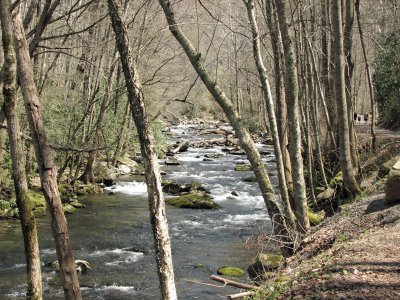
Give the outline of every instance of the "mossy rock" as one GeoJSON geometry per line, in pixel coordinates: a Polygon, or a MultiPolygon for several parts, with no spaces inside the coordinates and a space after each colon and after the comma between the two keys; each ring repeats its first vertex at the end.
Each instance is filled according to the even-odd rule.
{"type": "Polygon", "coordinates": [[[244,276],[245,273],[244,272],[241,268],[233,267],[222,267],[217,270],[218,274],[225,276],[234,277],[240,277],[244,276]]]}
{"type": "Polygon", "coordinates": [[[46,207],[37,207],[33,209],[33,212],[36,217],[39,216],[45,215],[46,213],[46,207]]]}
{"type": "Polygon", "coordinates": [[[200,263],[197,264],[193,266],[196,268],[199,269],[205,269],[205,265],[204,265],[200,263]]]}
{"type": "Polygon", "coordinates": [[[166,199],[166,203],[167,203],[173,206],[181,208],[202,209],[216,209],[220,208],[220,206],[214,202],[212,197],[209,195],[205,193],[194,193],[192,194],[188,194],[179,196],[174,198],[166,199]]]}
{"type": "Polygon", "coordinates": [[[283,261],[283,256],[279,254],[269,253],[259,253],[256,257],[253,262],[248,268],[247,270],[249,274],[250,278],[257,280],[262,279],[265,273],[266,272],[272,272],[279,268],[283,261]]]}
{"type": "Polygon", "coordinates": [[[246,164],[237,164],[235,167],[235,171],[252,171],[252,167],[250,165],[246,164]]]}
{"type": "Polygon", "coordinates": [[[70,205],[74,207],[79,209],[80,208],[85,208],[86,206],[78,201],[76,200],[69,202],[69,206],[70,205]]]}
{"type": "Polygon", "coordinates": [[[310,221],[310,225],[315,226],[319,224],[324,220],[325,216],[325,212],[323,211],[316,213],[312,212],[314,211],[308,210],[307,214],[309,218],[310,221]]]}
{"type": "Polygon", "coordinates": [[[65,214],[73,214],[77,212],[77,208],[76,208],[69,204],[64,204],[63,206],[63,210],[65,214]]]}
{"type": "Polygon", "coordinates": [[[38,191],[33,190],[29,190],[27,194],[28,197],[31,205],[33,208],[40,207],[46,207],[46,202],[43,193],[38,191]]]}

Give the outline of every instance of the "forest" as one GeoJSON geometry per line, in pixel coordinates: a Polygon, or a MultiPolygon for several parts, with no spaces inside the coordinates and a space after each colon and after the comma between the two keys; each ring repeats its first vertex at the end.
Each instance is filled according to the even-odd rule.
{"type": "Polygon", "coordinates": [[[361,297],[396,299],[400,297],[397,255],[400,243],[400,34],[400,3],[396,0],[366,1],[354,0],[223,0],[158,0],[1,0],[0,7],[2,49],[0,56],[0,270],[0,299],[217,299],[327,299],[361,297]]]}

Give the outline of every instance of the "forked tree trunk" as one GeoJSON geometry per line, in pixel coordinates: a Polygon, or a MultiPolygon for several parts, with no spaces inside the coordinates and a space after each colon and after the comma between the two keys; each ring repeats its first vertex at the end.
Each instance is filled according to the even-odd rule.
{"type": "Polygon", "coordinates": [[[47,203],[47,207],[50,213],[52,231],[56,246],[57,257],[60,264],[60,272],[65,295],[66,299],[82,299],[71,245],[68,232],[66,219],[64,215],[56,178],[57,174],[56,166],[54,165],[43,124],[40,109],[40,104],[36,88],[34,81],[33,72],[24,31],[20,14],[16,13],[13,17],[14,32],[15,36],[17,61],[19,79],[24,99],[26,112],[30,128],[36,155],[38,161],[43,193],[47,203]]]}
{"type": "Polygon", "coordinates": [[[153,231],[156,254],[157,268],[161,287],[162,299],[177,299],[174,277],[171,248],[165,209],[165,205],[161,185],[161,180],[157,158],[154,145],[154,141],[148,121],[141,85],[136,66],[130,49],[127,31],[118,11],[118,7],[115,0],[108,0],[109,12],[115,34],[116,43],[120,56],[123,71],[125,78],[128,95],[133,117],[139,137],[141,152],[144,160],[145,174],[147,186],[151,222],[153,231]]]}
{"type": "Polygon", "coordinates": [[[19,210],[21,227],[23,235],[27,269],[27,299],[34,300],[42,299],[42,282],[39,247],[37,234],[36,221],[32,211],[29,198],[27,194],[28,189],[24,161],[24,153],[20,137],[20,129],[17,111],[17,94],[16,67],[15,52],[13,44],[13,32],[10,11],[10,4],[9,0],[3,0],[0,4],[0,14],[4,55],[4,71],[3,75],[4,79],[3,89],[4,101],[3,107],[7,120],[7,129],[9,140],[10,151],[12,160],[13,178],[16,195],[17,206],[19,210]]]}
{"type": "Polygon", "coordinates": [[[279,187],[282,200],[284,204],[285,215],[290,225],[295,229],[295,218],[290,205],[288,189],[286,183],[283,159],[278,130],[271,90],[265,66],[264,65],[261,53],[259,32],[254,11],[254,0],[248,0],[246,4],[247,10],[252,32],[253,54],[257,68],[264,96],[264,98],[267,110],[269,125],[271,132],[278,171],[279,187]]]}
{"type": "Polygon", "coordinates": [[[284,218],[281,206],[277,200],[266,169],[255,144],[252,139],[250,134],[244,125],[243,121],[238,115],[232,102],[221,89],[217,83],[212,78],[205,68],[203,60],[200,53],[198,53],[188,38],[184,34],[176,21],[171,2],[168,0],[158,0],[162,7],[168,23],[170,31],[180,44],[190,61],[195,70],[205,85],[216,101],[221,107],[233,127],[242,147],[246,153],[247,157],[251,164],[258,182],[265,203],[274,228],[275,237],[280,240],[281,249],[283,254],[288,256],[292,253],[293,249],[294,240],[284,218]]]}
{"type": "Polygon", "coordinates": [[[292,38],[289,34],[289,30],[287,22],[285,1],[281,0],[275,0],[276,4],[280,30],[281,33],[285,56],[285,90],[288,103],[289,142],[289,150],[291,157],[293,182],[294,186],[295,213],[299,224],[299,229],[304,232],[308,231],[310,225],[307,213],[308,209],[303,167],[303,160],[301,154],[302,143],[301,138],[301,132],[299,111],[298,82],[296,60],[292,42],[292,38]]]}
{"type": "Polygon", "coordinates": [[[340,165],[343,175],[343,180],[348,196],[351,198],[360,191],[358,184],[355,178],[352,161],[351,152],[349,133],[349,127],[345,86],[345,63],[343,47],[342,15],[341,10],[341,0],[332,0],[332,18],[334,41],[333,45],[335,57],[335,79],[337,102],[337,112],[339,120],[338,125],[339,146],[340,160],[340,165]]]}

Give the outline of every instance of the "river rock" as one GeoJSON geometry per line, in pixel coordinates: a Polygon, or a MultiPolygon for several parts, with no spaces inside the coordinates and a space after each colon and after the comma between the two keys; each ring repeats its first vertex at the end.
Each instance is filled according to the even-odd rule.
{"type": "Polygon", "coordinates": [[[216,209],[220,208],[220,206],[214,202],[212,197],[209,194],[205,193],[191,193],[193,194],[188,194],[182,195],[178,197],[166,199],[165,202],[173,206],[181,208],[202,209],[216,209]]]}
{"type": "Polygon", "coordinates": [[[163,192],[169,193],[170,194],[177,195],[186,193],[203,192],[209,193],[201,184],[197,182],[189,183],[178,183],[170,180],[166,180],[162,182],[162,186],[163,192]]]}
{"type": "Polygon", "coordinates": [[[240,277],[244,276],[245,273],[244,272],[241,268],[233,267],[222,267],[217,270],[217,273],[224,276],[235,277],[240,277]]]}
{"type": "Polygon", "coordinates": [[[252,169],[250,165],[248,164],[242,163],[238,163],[235,167],[235,171],[251,171],[252,169]]]}
{"type": "Polygon", "coordinates": [[[175,157],[168,157],[165,161],[165,165],[175,166],[179,166],[180,164],[175,157]]]}
{"type": "Polygon", "coordinates": [[[400,203],[400,169],[395,169],[393,167],[389,173],[387,181],[385,185],[385,200],[387,204],[391,204],[400,203]]]}
{"type": "Polygon", "coordinates": [[[251,265],[249,266],[247,270],[250,277],[250,278],[255,279],[260,279],[264,277],[265,272],[272,272],[279,268],[279,267],[283,262],[283,256],[279,254],[265,253],[259,253],[256,257],[251,265]]]}
{"type": "Polygon", "coordinates": [[[257,180],[255,176],[251,176],[249,177],[248,177],[241,179],[245,182],[257,182],[257,180]]]}

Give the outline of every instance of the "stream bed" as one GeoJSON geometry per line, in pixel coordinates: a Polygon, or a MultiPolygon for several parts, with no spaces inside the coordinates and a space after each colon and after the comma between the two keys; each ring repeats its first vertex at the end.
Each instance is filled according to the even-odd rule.
{"type": "MultiPolygon", "coordinates": [[[[176,155],[181,166],[163,166],[163,159],[160,163],[167,174],[163,178],[185,183],[199,182],[210,191],[215,200],[222,208],[218,210],[196,210],[175,208],[167,205],[167,214],[170,232],[176,284],[179,299],[224,299],[227,294],[239,292],[239,289],[232,287],[219,288],[211,285],[221,285],[209,279],[209,275],[216,274],[219,267],[228,266],[240,267],[246,270],[257,250],[249,244],[253,237],[270,232],[270,223],[261,194],[256,183],[243,181],[245,177],[253,176],[252,172],[234,170],[236,163],[247,161],[244,155],[232,155],[222,151],[222,147],[217,146],[209,148],[190,148],[185,152],[176,155]],[[203,161],[206,154],[215,154],[212,161],[203,161]]],[[[150,226],[146,187],[143,180],[119,182],[112,189],[113,193],[109,194],[107,190],[102,194],[92,195],[78,199],[87,206],[76,214],[67,216],[70,235],[76,259],[84,259],[90,263],[91,269],[87,273],[79,275],[83,299],[160,299],[159,287],[154,255],[153,238],[150,226]]],[[[18,220],[0,221],[0,299],[25,299],[26,282],[22,234],[18,220]]],[[[38,226],[41,258],[43,264],[42,273],[44,284],[44,299],[64,299],[58,274],[44,263],[56,261],[56,255],[48,218],[42,217],[37,220],[38,226]]],[[[178,125],[170,129],[174,136],[194,142],[223,136],[211,134],[207,135],[197,135],[198,131],[207,125],[178,125]]],[[[263,158],[270,172],[274,173],[275,165],[271,146],[258,145],[266,153],[263,158]]],[[[271,177],[273,184],[277,184],[276,177],[271,177]]],[[[245,277],[237,280],[246,281],[245,277]]]]}

